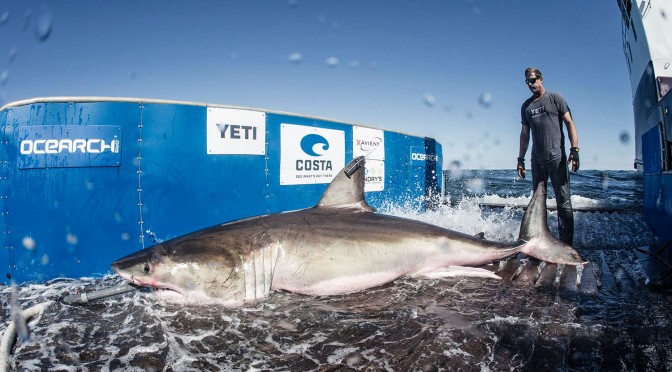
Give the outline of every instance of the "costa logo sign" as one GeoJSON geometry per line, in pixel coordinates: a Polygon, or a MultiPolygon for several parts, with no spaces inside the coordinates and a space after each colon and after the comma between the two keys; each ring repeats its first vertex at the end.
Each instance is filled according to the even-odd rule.
{"type": "Polygon", "coordinates": [[[343,131],[317,127],[289,124],[281,124],[281,185],[328,183],[335,177],[337,171],[345,165],[345,135],[343,131]]]}

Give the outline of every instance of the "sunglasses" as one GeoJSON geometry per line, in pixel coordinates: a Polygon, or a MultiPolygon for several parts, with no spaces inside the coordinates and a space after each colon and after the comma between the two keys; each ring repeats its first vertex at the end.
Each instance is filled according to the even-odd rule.
{"type": "Polygon", "coordinates": [[[536,82],[539,78],[537,77],[533,78],[526,78],[525,81],[526,84],[535,84],[536,82]]]}

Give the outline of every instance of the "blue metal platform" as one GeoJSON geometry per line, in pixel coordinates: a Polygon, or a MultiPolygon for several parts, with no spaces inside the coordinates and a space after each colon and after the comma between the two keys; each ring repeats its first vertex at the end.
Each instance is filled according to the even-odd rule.
{"type": "Polygon", "coordinates": [[[0,123],[3,127],[0,156],[0,226],[2,230],[0,272],[3,283],[48,280],[57,277],[93,276],[108,273],[113,260],[155,243],[213,225],[252,216],[313,207],[334,175],[353,157],[367,155],[366,199],[372,206],[405,205],[421,211],[439,197],[442,156],[441,145],[432,139],[331,120],[263,110],[196,103],[120,98],[56,97],[35,99],[8,104],[0,110],[0,123]]]}

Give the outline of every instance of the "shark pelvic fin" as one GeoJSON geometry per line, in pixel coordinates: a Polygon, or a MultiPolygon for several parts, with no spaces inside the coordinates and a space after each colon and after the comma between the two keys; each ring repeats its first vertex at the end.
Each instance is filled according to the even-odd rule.
{"type": "Polygon", "coordinates": [[[343,168],[332,181],[322,196],[316,207],[319,208],[339,208],[354,209],[365,212],[375,212],[375,209],[369,205],[364,198],[365,170],[365,158],[361,156],[354,159],[343,168]]]}

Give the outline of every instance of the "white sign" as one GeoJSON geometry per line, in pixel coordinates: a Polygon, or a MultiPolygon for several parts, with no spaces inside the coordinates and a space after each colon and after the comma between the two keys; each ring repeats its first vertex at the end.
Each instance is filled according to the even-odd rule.
{"type": "Polygon", "coordinates": [[[236,109],[208,107],[207,112],[206,128],[207,136],[207,154],[232,154],[255,155],[265,155],[266,143],[266,130],[265,126],[266,114],[262,112],[236,109]]]}
{"type": "Polygon", "coordinates": [[[288,124],[281,124],[281,140],[280,181],[281,185],[313,184],[320,183],[329,183],[345,165],[345,135],[343,131],[308,126],[288,124]]]}
{"type": "Polygon", "coordinates": [[[385,182],[385,168],[384,163],[385,157],[384,134],[383,130],[353,126],[353,157],[365,156],[366,160],[365,173],[365,192],[376,191],[383,191],[385,182]]]}
{"type": "Polygon", "coordinates": [[[385,182],[385,165],[384,161],[378,160],[368,160],[367,158],[365,165],[365,186],[364,191],[368,192],[375,191],[383,191],[385,182]]]}
{"type": "Polygon", "coordinates": [[[372,160],[385,160],[384,132],[382,130],[362,127],[353,126],[353,157],[365,156],[367,161],[372,160]]]}

